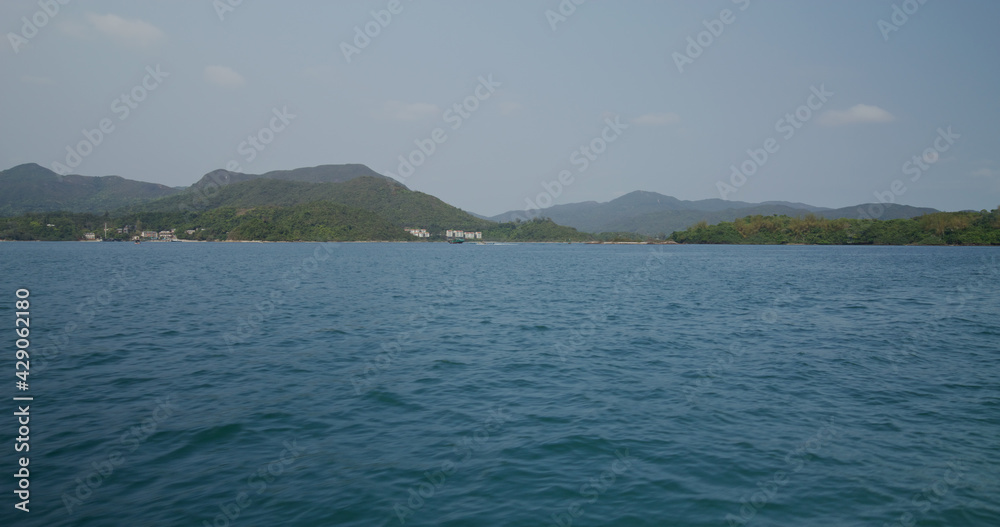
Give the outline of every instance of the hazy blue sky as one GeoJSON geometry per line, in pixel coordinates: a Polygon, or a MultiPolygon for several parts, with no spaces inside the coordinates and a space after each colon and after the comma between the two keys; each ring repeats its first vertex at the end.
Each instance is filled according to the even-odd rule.
{"type": "Polygon", "coordinates": [[[839,0],[584,1],[401,1],[311,2],[248,0],[228,11],[219,8],[238,1],[70,1],[50,17],[36,0],[0,2],[4,42],[0,47],[0,119],[0,169],[34,161],[47,167],[79,161],[71,173],[120,176],[181,187],[230,162],[247,174],[323,164],[358,163],[398,177],[399,157],[434,142],[434,149],[404,182],[466,210],[490,215],[527,206],[525,200],[561,203],[611,199],[633,190],[650,190],[686,199],[788,200],[837,207],[883,199],[948,210],[992,208],[1000,205],[1000,2],[961,0],[839,0]],[[752,175],[731,177],[733,165],[745,167],[752,175]],[[390,20],[377,12],[394,7],[390,20]]]}

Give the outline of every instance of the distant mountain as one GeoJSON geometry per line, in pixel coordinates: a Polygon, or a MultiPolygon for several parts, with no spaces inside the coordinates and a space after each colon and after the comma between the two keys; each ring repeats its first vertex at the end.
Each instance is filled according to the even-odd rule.
{"type": "MultiPolygon", "coordinates": [[[[592,201],[553,206],[535,213],[535,216],[550,217],[559,224],[568,225],[587,232],[606,232],[615,230],[613,226],[645,214],[668,211],[700,211],[707,212],[756,207],[760,204],[718,199],[709,199],[693,201],[682,200],[654,192],[634,191],[608,202],[600,203],[592,201]]],[[[514,210],[489,218],[495,221],[511,221],[516,218],[525,218],[525,212],[514,210]]]]}
{"type": "Polygon", "coordinates": [[[443,230],[451,228],[462,229],[482,229],[494,223],[478,218],[425,193],[413,191],[389,178],[365,175],[337,183],[321,183],[263,178],[256,178],[226,185],[212,192],[202,192],[192,189],[179,194],[133,207],[123,212],[156,212],[201,211],[222,208],[250,209],[261,207],[288,207],[318,202],[328,202],[375,213],[388,221],[401,227],[415,227],[443,230]]]}
{"type": "MultiPolygon", "coordinates": [[[[663,234],[668,235],[675,231],[683,230],[701,221],[713,224],[752,215],[775,215],[802,216],[812,213],[825,218],[859,218],[858,208],[868,212],[869,205],[831,209],[800,203],[777,201],[758,203],[712,199],[688,201],[653,192],[635,191],[610,201],[602,203],[592,201],[553,206],[539,211],[531,211],[534,217],[547,217],[559,224],[573,227],[585,232],[630,232],[651,236],[663,234]]],[[[934,209],[912,207],[904,205],[886,204],[879,219],[909,218],[938,211],[934,209]]],[[[490,218],[495,221],[510,221],[519,217],[524,219],[525,211],[510,211],[490,218]]]]}
{"type": "MultiPolygon", "coordinates": [[[[180,189],[113,176],[93,177],[74,175],[61,177],[38,164],[25,164],[0,172],[0,216],[11,216],[29,212],[50,212],[59,211],[101,213],[112,210],[117,216],[161,213],[176,215],[221,211],[216,219],[227,229],[250,218],[229,221],[227,214],[241,215],[253,209],[297,208],[291,212],[260,212],[262,222],[275,213],[285,224],[307,213],[331,219],[351,217],[356,235],[372,236],[385,231],[385,226],[425,228],[435,233],[449,228],[486,231],[499,228],[495,223],[527,219],[523,211],[512,211],[490,218],[470,214],[425,193],[413,191],[401,183],[359,164],[329,165],[253,174],[216,170],[205,175],[192,186],[180,189]],[[301,207],[316,203],[332,205],[321,210],[301,207]]],[[[781,201],[753,203],[715,199],[688,201],[653,192],[635,191],[605,203],[585,202],[554,206],[534,213],[534,217],[550,217],[556,224],[535,223],[519,230],[517,235],[556,240],[581,239],[574,229],[594,233],[633,233],[646,236],[667,235],[704,221],[713,224],[753,215],[803,217],[809,214],[828,219],[855,218],[878,211],[877,219],[910,218],[938,211],[934,209],[890,204],[870,204],[834,209],[781,201]]],[[[321,230],[298,233],[308,238],[328,236],[347,239],[341,231],[321,230]]],[[[271,237],[292,236],[287,229],[276,231],[255,227],[253,232],[271,237]]],[[[496,231],[497,235],[513,240],[514,234],[496,231]]]]}
{"type": "Polygon", "coordinates": [[[845,218],[850,219],[876,219],[885,220],[914,218],[922,215],[942,212],[937,209],[896,204],[876,204],[870,203],[836,209],[827,209],[816,213],[817,216],[829,219],[845,218]],[[884,212],[879,213],[880,209],[884,212]]]}
{"type": "MultiPolygon", "coordinates": [[[[776,215],[784,215],[792,217],[804,217],[810,214],[827,219],[858,219],[863,217],[858,209],[869,210],[868,205],[835,209],[826,209],[812,210],[776,204],[762,204],[750,207],[717,211],[701,211],[683,210],[658,212],[640,215],[607,224],[605,232],[632,232],[653,236],[661,234],[669,235],[673,232],[683,230],[701,221],[713,225],[725,221],[733,221],[738,218],[757,215],[767,216],[776,215]]],[[[895,204],[883,204],[884,210],[876,219],[884,220],[912,218],[939,211],[929,208],[921,208],[895,204]]]]}
{"type": "Polygon", "coordinates": [[[403,185],[394,179],[382,175],[361,164],[343,164],[341,165],[327,165],[289,170],[272,171],[262,174],[246,174],[219,169],[204,175],[199,181],[192,185],[191,189],[202,189],[214,185],[221,186],[259,179],[266,179],[315,183],[335,183],[346,182],[361,177],[372,177],[399,186],[403,185]]]}
{"type": "Polygon", "coordinates": [[[95,177],[78,175],[61,176],[46,168],[31,162],[0,172],[0,217],[32,212],[70,211],[75,212],[103,212],[146,203],[163,197],[199,191],[204,195],[211,195],[219,187],[258,179],[318,183],[331,183],[344,182],[363,177],[372,178],[400,188],[407,188],[393,179],[379,174],[361,164],[328,165],[270,172],[262,174],[248,174],[218,170],[208,173],[190,187],[168,187],[164,185],[126,179],[116,176],[95,177]]]}
{"type": "Polygon", "coordinates": [[[780,205],[795,209],[801,209],[813,212],[817,212],[831,210],[831,209],[823,207],[818,207],[803,203],[782,201],[767,201],[760,204],[763,205],[780,205]]]}
{"type": "Polygon", "coordinates": [[[53,171],[34,163],[17,166],[0,172],[0,216],[9,216],[29,212],[66,211],[99,213],[179,193],[177,189],[158,184],[131,180],[116,176],[93,177],[78,175],[68,175],[61,177],[53,171]]]}
{"type": "Polygon", "coordinates": [[[121,239],[131,236],[117,229],[127,227],[159,230],[175,229],[189,239],[218,240],[415,240],[403,227],[428,229],[434,239],[443,239],[446,229],[481,231],[486,239],[501,241],[586,241],[594,238],[575,229],[542,220],[503,225],[470,214],[425,193],[412,191],[408,187],[361,164],[329,165],[260,174],[248,174],[219,170],[208,173],[192,186],[180,189],[110,177],[60,176],[38,165],[23,165],[0,173],[0,193],[7,207],[0,215],[9,216],[0,220],[0,239],[21,240],[77,240],[107,224],[115,231],[108,236],[121,239]],[[107,210],[111,214],[106,218],[99,214],[107,210]]]}

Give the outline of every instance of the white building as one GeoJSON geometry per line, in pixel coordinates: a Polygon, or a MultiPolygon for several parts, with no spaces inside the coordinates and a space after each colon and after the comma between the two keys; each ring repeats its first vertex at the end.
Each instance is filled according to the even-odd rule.
{"type": "Polygon", "coordinates": [[[451,238],[481,239],[482,239],[482,233],[478,232],[458,230],[450,229],[446,231],[446,237],[451,238]]]}

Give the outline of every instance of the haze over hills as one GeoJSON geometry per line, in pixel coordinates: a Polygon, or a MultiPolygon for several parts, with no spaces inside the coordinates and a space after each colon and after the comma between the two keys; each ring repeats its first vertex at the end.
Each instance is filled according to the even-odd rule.
{"type": "Polygon", "coordinates": [[[160,198],[197,190],[207,195],[217,187],[259,179],[321,183],[345,182],[361,177],[369,177],[401,188],[405,186],[360,164],[328,165],[270,172],[263,174],[246,174],[221,170],[210,172],[189,187],[174,188],[159,184],[127,179],[117,176],[95,176],[71,175],[61,176],[49,169],[34,163],[27,163],[0,172],[0,215],[6,216],[32,212],[66,211],[100,213],[121,208],[144,204],[160,198]]]}
{"type": "Polygon", "coordinates": [[[345,164],[341,165],[324,165],[287,170],[272,171],[262,174],[247,174],[220,169],[208,173],[190,187],[198,189],[207,187],[213,184],[221,186],[259,179],[263,179],[317,183],[339,183],[362,177],[372,177],[399,186],[404,186],[392,178],[379,174],[362,164],[345,164]]]}
{"type": "Polygon", "coordinates": [[[469,230],[482,229],[495,223],[476,217],[425,193],[413,191],[389,178],[363,175],[345,181],[324,183],[260,178],[249,179],[226,185],[211,192],[201,192],[197,189],[191,189],[182,193],[129,208],[122,212],[164,212],[208,210],[220,208],[248,209],[262,207],[290,207],[318,202],[327,202],[374,213],[397,225],[441,230],[456,228],[469,230]]]}
{"type": "MultiPolygon", "coordinates": [[[[502,241],[587,241],[593,237],[571,228],[540,220],[515,224],[502,224],[479,218],[425,193],[413,191],[393,179],[378,174],[363,165],[328,165],[255,175],[215,170],[183,190],[154,187],[166,196],[154,200],[141,193],[98,194],[102,207],[73,211],[79,203],[66,199],[35,200],[36,207],[0,222],[0,240],[75,240],[100,233],[113,239],[128,239],[138,231],[172,230],[180,238],[198,240],[341,241],[401,241],[443,239],[448,228],[483,233],[487,239],[502,241]],[[426,229],[430,236],[416,239],[406,228],[426,229]]],[[[27,165],[8,171],[7,186],[29,201],[34,187],[51,185],[50,194],[71,193],[80,182],[93,187],[107,181],[120,182],[121,178],[69,177],[70,187],[54,173],[38,165],[27,165]]],[[[142,182],[129,182],[133,187],[144,188],[142,182]]],[[[0,186],[0,195],[8,190],[0,186]]]]}
{"type": "Polygon", "coordinates": [[[42,212],[59,210],[96,213],[175,194],[181,191],[159,184],[126,179],[118,176],[95,177],[76,175],[62,176],[38,164],[27,163],[0,172],[0,215],[5,216],[20,214],[27,212],[42,212]]]}
{"type": "MultiPolygon", "coordinates": [[[[593,201],[552,206],[538,211],[510,211],[488,218],[495,221],[512,221],[517,218],[534,217],[547,217],[559,224],[573,227],[585,232],[631,232],[651,236],[666,234],[685,229],[701,221],[712,224],[752,215],[774,215],[803,216],[811,213],[829,219],[861,217],[859,210],[868,211],[870,206],[864,205],[832,209],[800,203],[773,201],[758,203],[712,199],[688,201],[649,191],[635,191],[601,204],[593,201]]],[[[877,219],[893,219],[910,218],[939,211],[935,209],[893,204],[875,206],[876,211],[882,210],[877,219]]]]}
{"type": "Polygon", "coordinates": [[[96,177],[73,175],[61,177],[38,164],[25,164],[0,172],[0,215],[58,211],[101,213],[105,211],[116,211],[121,214],[191,212],[228,208],[244,210],[263,207],[294,207],[317,202],[325,202],[372,213],[395,225],[440,230],[451,228],[483,230],[498,222],[506,222],[533,216],[551,218],[554,222],[585,232],[626,232],[649,236],[668,235],[704,221],[713,224],[753,215],[784,215],[800,217],[810,214],[829,219],[862,217],[865,212],[883,220],[917,217],[937,210],[892,204],[868,205],[831,209],[800,203],[774,201],[755,203],[717,199],[683,200],[654,192],[636,191],[604,203],[590,201],[553,206],[539,211],[512,211],[488,218],[463,211],[431,195],[411,190],[397,180],[382,175],[361,164],[325,165],[255,174],[216,170],[204,175],[190,187],[179,189],[112,176],[96,177]]]}

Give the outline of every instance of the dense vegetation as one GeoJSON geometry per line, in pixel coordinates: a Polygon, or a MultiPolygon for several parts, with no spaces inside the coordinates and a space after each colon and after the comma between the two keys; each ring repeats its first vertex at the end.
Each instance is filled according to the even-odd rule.
{"type": "MultiPolygon", "coordinates": [[[[179,239],[212,241],[239,240],[283,241],[427,241],[414,237],[398,225],[373,212],[329,202],[314,202],[290,207],[265,206],[245,209],[222,207],[199,212],[157,212],[145,211],[98,215],[87,213],[56,212],[52,213],[29,213],[18,217],[0,218],[0,239],[11,240],[71,241],[83,239],[85,233],[92,232],[103,239],[105,223],[108,228],[107,239],[128,240],[143,230],[161,231],[173,229],[179,239]],[[126,226],[130,232],[118,233],[118,229],[126,226]]],[[[568,227],[560,226],[547,219],[537,219],[526,222],[496,223],[486,222],[487,228],[482,230],[484,240],[501,241],[585,241],[593,238],[568,227]]],[[[436,232],[431,241],[444,240],[436,232]]]]}
{"type": "Polygon", "coordinates": [[[221,208],[194,215],[178,229],[178,237],[183,239],[210,240],[308,241],[332,241],[407,240],[413,236],[386,220],[368,211],[326,202],[318,202],[291,207],[262,207],[246,210],[231,208],[221,208]],[[194,234],[186,234],[186,230],[196,230],[194,234]]]}
{"type": "Polygon", "coordinates": [[[592,240],[626,242],[641,241],[654,234],[662,241],[666,227],[677,226],[670,238],[681,243],[770,244],[933,244],[1000,245],[1000,211],[929,213],[907,220],[914,207],[884,206],[882,220],[834,219],[857,210],[820,210],[802,216],[792,203],[746,204],[740,212],[721,199],[686,202],[653,193],[635,192],[605,204],[585,203],[553,207],[546,212],[572,212],[591,219],[619,218],[614,228],[595,236],[557,223],[548,217],[499,223],[474,216],[425,193],[414,191],[361,165],[328,165],[255,175],[215,170],[184,191],[115,177],[58,176],[44,167],[28,163],[0,173],[0,240],[78,240],[92,232],[99,238],[128,240],[143,230],[173,230],[177,238],[199,240],[322,241],[440,241],[447,229],[483,232],[483,240],[577,242],[592,240]],[[431,238],[415,238],[403,228],[422,228],[431,233],[431,238]],[[710,226],[706,215],[712,214],[719,223],[710,226]],[[736,219],[736,213],[753,214],[736,219]],[[686,210],[695,205],[705,210],[686,210]]]}
{"type": "Polygon", "coordinates": [[[496,223],[478,218],[425,193],[413,191],[389,179],[363,176],[345,182],[327,183],[257,179],[229,185],[207,192],[196,189],[120,211],[124,213],[143,211],[198,211],[227,207],[241,209],[272,206],[281,207],[295,206],[322,201],[370,211],[397,225],[425,228],[432,232],[456,229],[480,231],[496,223]]]}
{"type": "Polygon", "coordinates": [[[107,239],[126,240],[144,230],[160,231],[173,229],[178,238],[196,240],[322,241],[409,240],[412,236],[390,222],[370,212],[331,203],[318,202],[291,207],[261,207],[252,209],[218,208],[199,213],[167,212],[139,212],[118,216],[81,213],[66,213],[26,214],[19,217],[0,219],[0,239],[60,241],[83,239],[85,232],[93,232],[99,237],[104,237],[104,224],[109,228],[107,239]],[[116,229],[129,226],[129,233],[118,233],[116,229]],[[187,235],[188,229],[196,232],[187,235]]]}
{"type": "Polygon", "coordinates": [[[579,232],[575,229],[559,225],[547,218],[537,218],[527,221],[519,221],[494,224],[482,231],[484,239],[495,241],[534,241],[539,242],[546,241],[551,242],[588,241],[595,238],[591,235],[579,232]]]}
{"type": "Polygon", "coordinates": [[[824,219],[811,214],[800,218],[784,216],[751,216],[713,225],[702,222],[686,230],[674,232],[669,239],[682,243],[711,244],[791,244],[890,245],[918,244],[923,245],[1000,245],[1000,208],[991,211],[939,213],[928,214],[911,219],[875,220],[851,219],[824,219]]]}
{"type": "Polygon", "coordinates": [[[178,193],[178,190],[162,185],[125,179],[117,176],[91,177],[72,175],[60,177],[55,173],[34,163],[21,165],[0,172],[0,216],[18,215],[27,212],[41,212],[59,210],[97,213],[178,193]]]}
{"type": "MultiPolygon", "coordinates": [[[[753,215],[771,216],[776,214],[797,217],[812,213],[827,219],[876,217],[885,220],[911,218],[940,211],[934,209],[895,204],[868,204],[837,209],[827,209],[799,203],[785,202],[754,203],[725,200],[716,198],[692,201],[688,201],[653,192],[635,191],[604,203],[588,202],[554,205],[541,211],[533,210],[533,214],[543,214],[559,224],[573,227],[585,232],[631,232],[639,235],[663,238],[673,232],[686,229],[702,221],[715,224],[753,215]]],[[[517,217],[525,218],[526,211],[511,211],[491,218],[496,221],[508,221],[517,217]]]]}

